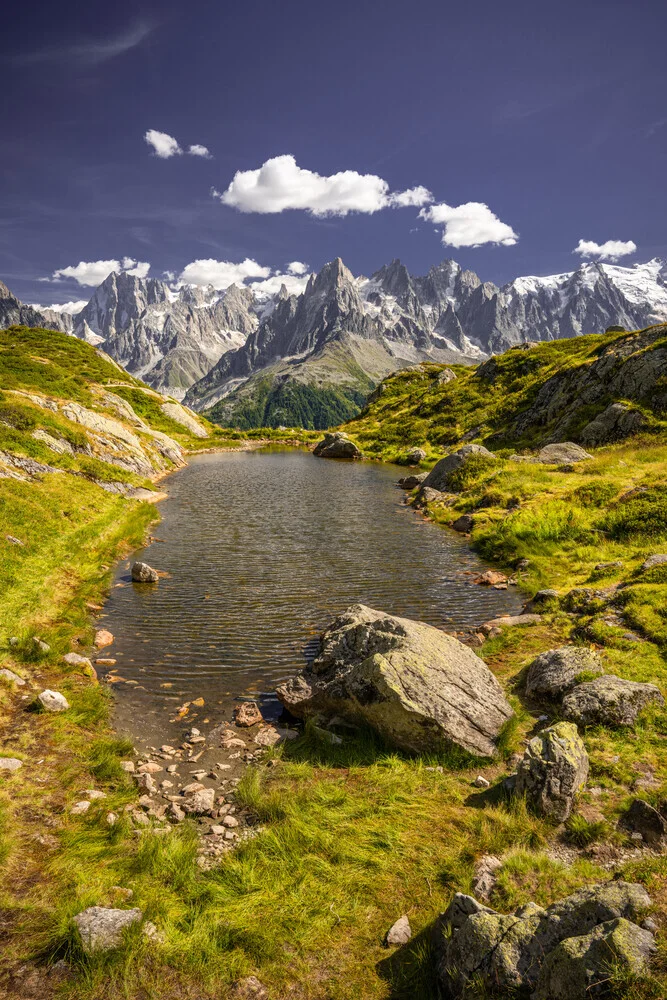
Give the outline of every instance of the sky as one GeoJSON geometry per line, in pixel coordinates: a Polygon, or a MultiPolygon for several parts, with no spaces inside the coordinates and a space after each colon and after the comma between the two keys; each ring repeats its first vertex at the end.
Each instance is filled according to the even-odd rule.
{"type": "Polygon", "coordinates": [[[0,278],[24,301],[46,305],[86,300],[110,270],[225,287],[232,279],[269,288],[283,280],[298,291],[309,273],[339,255],[355,274],[370,274],[396,256],[416,275],[448,257],[499,285],[519,275],[557,273],[574,269],[584,260],[614,260],[627,265],[667,255],[667,64],[664,57],[667,7],[663,0],[561,0],[560,4],[481,0],[469,5],[444,0],[340,0],[335,4],[298,0],[187,0],[119,0],[113,3],[36,0],[7,9],[1,39],[5,111],[0,137],[0,278]]]}

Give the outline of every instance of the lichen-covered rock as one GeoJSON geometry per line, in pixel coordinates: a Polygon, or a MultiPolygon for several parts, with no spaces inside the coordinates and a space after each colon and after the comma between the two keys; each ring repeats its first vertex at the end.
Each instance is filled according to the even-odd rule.
{"type": "Polygon", "coordinates": [[[568,464],[591,459],[594,457],[575,443],[567,441],[547,445],[539,451],[537,457],[538,461],[544,464],[568,464]]]}
{"type": "Polygon", "coordinates": [[[517,794],[526,796],[527,801],[541,814],[557,822],[564,822],[570,815],[576,796],[583,788],[588,777],[589,763],[588,754],[574,724],[567,722],[561,722],[542,731],[530,741],[517,770],[516,789],[517,794]]]}
{"type": "Polygon", "coordinates": [[[652,933],[623,918],[618,918],[599,925],[587,934],[565,939],[548,956],[541,970],[536,990],[532,995],[532,1000],[585,1000],[608,992],[609,978],[612,971],[637,974],[646,970],[651,956],[656,947],[652,933]]]}
{"type": "Polygon", "coordinates": [[[614,600],[617,588],[613,587],[598,589],[583,587],[577,587],[571,589],[561,600],[562,607],[567,611],[579,615],[594,614],[607,608],[614,600]]]}
{"type": "Polygon", "coordinates": [[[594,725],[629,726],[634,724],[639,713],[650,703],[664,705],[664,699],[659,689],[653,684],[628,681],[613,675],[605,674],[590,681],[578,685],[565,695],[562,704],[562,714],[566,718],[582,725],[594,725]]]}
{"type": "MultiPolygon", "coordinates": [[[[498,913],[469,896],[457,893],[436,926],[435,944],[437,977],[445,995],[456,1000],[468,995],[469,987],[486,988],[490,997],[533,988],[551,973],[543,971],[560,965],[556,958],[550,966],[550,959],[564,941],[579,938],[620,919],[627,923],[636,920],[652,902],[641,885],[618,881],[585,888],[545,909],[530,902],[510,914],[498,913]]],[[[593,948],[589,968],[593,977],[607,969],[602,951],[593,948]]],[[[583,1000],[587,994],[575,994],[562,1000],[583,1000]]]]}
{"type": "Polygon", "coordinates": [[[84,951],[89,954],[113,949],[119,947],[122,943],[123,931],[142,919],[143,913],[139,908],[125,910],[96,906],[91,906],[74,917],[74,922],[78,929],[84,951]]]}
{"type": "Polygon", "coordinates": [[[158,582],[159,578],[158,572],[145,562],[138,561],[133,564],[131,572],[132,581],[138,583],[154,583],[158,582]]]}
{"type": "Polygon", "coordinates": [[[584,672],[599,674],[604,673],[600,655],[595,651],[585,647],[565,646],[547,651],[537,656],[530,665],[526,680],[526,692],[529,697],[539,697],[556,700],[575,685],[577,677],[584,672]]]}
{"type": "Polygon", "coordinates": [[[447,491],[449,487],[449,478],[453,472],[457,470],[473,455],[480,455],[492,459],[496,456],[481,445],[468,444],[440,460],[429,473],[422,486],[440,491],[447,491]]]}
{"type": "Polygon", "coordinates": [[[343,717],[370,725],[395,745],[414,751],[439,750],[452,742],[470,752],[487,756],[492,755],[502,726],[513,714],[498,681],[475,653],[453,637],[430,625],[394,616],[360,605],[353,605],[323,632],[319,654],[307,669],[278,688],[278,697],[290,712],[301,717],[318,714],[343,717]]]}
{"type": "Polygon", "coordinates": [[[644,423],[644,418],[639,411],[619,402],[612,403],[601,413],[583,428],[579,435],[583,444],[587,446],[596,446],[615,441],[619,441],[638,432],[644,423]]]}
{"type": "Polygon", "coordinates": [[[323,440],[318,443],[314,449],[313,454],[319,457],[331,458],[362,459],[362,454],[359,448],[349,438],[346,433],[340,432],[325,433],[323,440]]]}

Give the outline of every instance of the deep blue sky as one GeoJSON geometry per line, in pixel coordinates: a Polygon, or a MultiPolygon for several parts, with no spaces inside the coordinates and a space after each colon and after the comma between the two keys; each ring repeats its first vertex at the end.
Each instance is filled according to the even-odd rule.
{"type": "Polygon", "coordinates": [[[447,256],[499,283],[518,275],[570,270],[580,262],[571,252],[579,240],[633,240],[639,249],[625,263],[667,255],[667,65],[665,58],[667,7],[663,0],[568,0],[558,3],[425,0],[340,0],[336,4],[299,0],[246,0],[241,4],[221,0],[89,2],[40,2],[11,6],[5,13],[1,40],[5,110],[0,138],[0,276],[23,300],[44,303],[89,297],[90,291],[70,280],[46,285],[36,279],[80,261],[129,257],[148,262],[155,277],[202,257],[235,262],[248,257],[277,270],[296,258],[315,269],[339,254],[356,273],[369,273],[397,255],[417,274],[447,256]],[[326,175],[347,169],[381,176],[394,192],[422,184],[448,205],[482,201],[520,236],[515,246],[443,247],[439,227],[418,218],[418,208],[388,208],[376,213],[319,218],[300,210],[248,215],[211,198],[211,187],[224,191],[236,171],[258,168],[265,160],[288,152],[301,167],[326,175]],[[184,147],[197,142],[211,149],[212,160],[193,156],[155,157],[142,137],[148,128],[169,133],[184,147]]]}

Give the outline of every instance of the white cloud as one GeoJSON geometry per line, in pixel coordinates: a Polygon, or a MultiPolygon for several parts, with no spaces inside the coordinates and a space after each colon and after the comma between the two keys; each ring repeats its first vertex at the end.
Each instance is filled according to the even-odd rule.
{"type": "Polygon", "coordinates": [[[371,214],[388,207],[423,205],[432,198],[426,188],[419,187],[403,192],[391,193],[387,182],[379,176],[348,170],[325,176],[298,166],[294,156],[286,154],[269,159],[259,169],[237,172],[227,189],[221,193],[214,189],[211,193],[225,204],[244,212],[277,213],[292,209],[307,211],[318,217],[331,215],[344,216],[351,212],[371,214]]]}
{"type": "Polygon", "coordinates": [[[139,262],[125,256],[120,263],[118,260],[102,260],[91,262],[80,261],[78,264],[55,270],[50,278],[39,279],[45,281],[56,281],[66,278],[74,279],[79,285],[93,287],[99,285],[111,273],[124,271],[129,274],[142,278],[146,277],[150,268],[150,264],[146,262],[139,262]]]}
{"type": "Polygon", "coordinates": [[[278,272],[270,277],[261,281],[255,281],[249,282],[249,286],[256,294],[269,296],[277,294],[280,290],[283,283],[286,287],[287,291],[291,294],[301,294],[305,289],[310,277],[310,274],[297,275],[290,273],[282,273],[278,272]]]}
{"type": "Polygon", "coordinates": [[[442,242],[446,245],[457,247],[474,247],[489,243],[493,243],[510,246],[517,242],[518,236],[510,226],[502,222],[489,208],[485,203],[469,202],[458,206],[450,206],[444,203],[436,204],[421,210],[420,217],[435,224],[444,224],[442,242]]]}
{"type": "Polygon", "coordinates": [[[82,66],[95,66],[122,55],[139,45],[153,30],[153,25],[146,23],[138,23],[116,35],[101,40],[86,38],[43,48],[10,57],[9,62],[14,65],[23,66],[37,65],[45,63],[59,63],[82,66]]]}
{"type": "Polygon", "coordinates": [[[602,244],[598,244],[593,241],[588,241],[580,239],[578,245],[572,252],[579,254],[583,257],[597,256],[601,260],[616,260],[621,257],[637,252],[637,245],[631,240],[627,241],[613,240],[609,240],[602,244]]]}
{"type": "Polygon", "coordinates": [[[249,278],[269,278],[272,269],[262,266],[252,259],[247,258],[241,262],[220,261],[213,259],[201,259],[192,262],[185,267],[179,276],[179,281],[186,284],[203,285],[211,285],[218,290],[222,290],[234,283],[240,284],[249,278]]]}
{"type": "Polygon", "coordinates": [[[144,139],[152,148],[155,154],[158,158],[167,159],[176,155],[180,155],[182,151],[176,139],[166,133],[153,129],[148,129],[144,135],[144,139]]]}
{"type": "Polygon", "coordinates": [[[433,195],[425,186],[417,186],[402,192],[394,193],[390,195],[390,202],[393,206],[400,207],[420,207],[433,201],[433,195]]]}
{"type": "Polygon", "coordinates": [[[169,282],[175,281],[176,277],[175,272],[170,270],[166,270],[162,272],[163,277],[169,282]]]}
{"type": "Polygon", "coordinates": [[[308,265],[302,262],[298,261],[291,261],[287,266],[287,273],[297,276],[303,275],[308,273],[309,267],[308,265]]]}
{"type": "Polygon", "coordinates": [[[78,300],[57,304],[45,305],[33,304],[32,308],[39,310],[45,310],[47,309],[59,313],[65,313],[71,315],[75,315],[83,309],[88,304],[88,300],[78,300]]]}
{"type": "Polygon", "coordinates": [[[206,146],[199,144],[193,144],[188,147],[188,154],[198,157],[212,159],[212,155],[206,146]]]}

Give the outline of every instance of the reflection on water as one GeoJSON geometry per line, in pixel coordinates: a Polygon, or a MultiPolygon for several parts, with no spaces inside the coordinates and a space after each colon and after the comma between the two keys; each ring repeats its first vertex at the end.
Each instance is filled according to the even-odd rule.
{"type": "MultiPolygon", "coordinates": [[[[394,486],[401,470],[388,465],[326,461],[301,451],[199,455],[166,482],[169,499],[161,504],[162,521],[155,533],[160,539],[135,556],[170,574],[156,585],[133,585],[128,578],[129,561],[121,564],[102,621],[117,637],[112,651],[124,678],[138,680],[154,702],[173,705],[175,699],[204,697],[209,704],[230,696],[267,693],[304,663],[304,649],[336,613],[357,602],[447,628],[477,624],[497,614],[516,612],[520,598],[513,590],[495,591],[473,585],[470,577],[480,566],[460,536],[431,524],[401,502],[404,494],[394,486]]],[[[124,686],[124,702],[132,693],[124,686]]]]}

